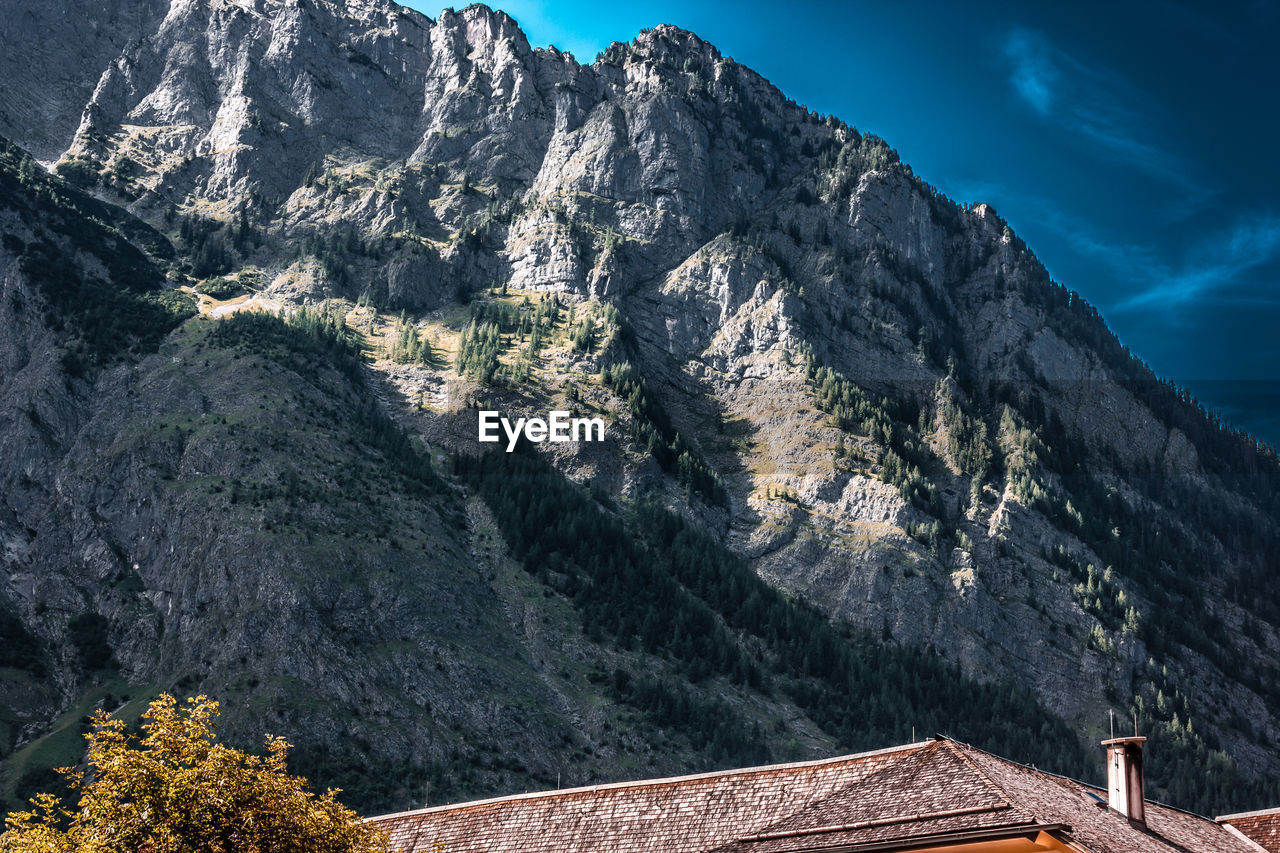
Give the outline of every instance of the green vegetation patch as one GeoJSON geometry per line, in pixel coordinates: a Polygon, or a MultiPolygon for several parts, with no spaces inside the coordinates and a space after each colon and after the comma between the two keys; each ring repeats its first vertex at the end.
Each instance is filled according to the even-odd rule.
{"type": "Polygon", "coordinates": [[[55,768],[77,764],[84,755],[89,716],[98,706],[112,710],[119,701],[125,703],[113,712],[113,716],[131,723],[136,721],[149,700],[157,694],[158,689],[151,685],[138,686],[130,685],[121,678],[113,676],[86,691],[71,709],[59,716],[47,733],[8,756],[0,766],[0,812],[6,813],[25,806],[29,797],[41,792],[57,793],[66,789],[55,768]]]}
{"type": "Polygon", "coordinates": [[[68,625],[68,636],[77,653],[77,658],[82,668],[86,671],[100,670],[113,665],[113,652],[109,642],[110,623],[105,617],[98,613],[84,612],[71,619],[68,625]]]}
{"type": "Polygon", "coordinates": [[[526,381],[539,361],[542,348],[555,336],[562,309],[557,296],[553,294],[532,302],[526,295],[518,302],[504,298],[472,303],[468,310],[469,321],[462,328],[455,364],[458,374],[489,384],[518,384],[526,381]],[[512,345],[518,349],[507,365],[502,362],[501,357],[512,345]]]}
{"type": "Polygon", "coordinates": [[[23,272],[37,285],[47,305],[45,323],[58,332],[67,327],[74,337],[64,357],[64,364],[74,376],[128,352],[153,352],[167,333],[196,311],[191,297],[165,288],[165,274],[137,245],[162,258],[172,257],[173,249],[158,233],[119,209],[103,203],[41,170],[27,153],[0,138],[0,205],[18,212],[38,236],[29,244],[9,235],[5,247],[18,254],[23,272]],[[79,255],[92,256],[106,268],[105,278],[81,266],[79,255]]]}
{"type": "Polygon", "coordinates": [[[393,338],[388,357],[398,363],[430,366],[434,364],[435,359],[430,341],[426,339],[412,323],[408,322],[402,311],[392,332],[393,338]]]}
{"type": "Polygon", "coordinates": [[[833,416],[836,426],[845,432],[868,436],[882,448],[880,458],[880,479],[897,488],[904,500],[938,518],[944,514],[936,487],[921,471],[929,465],[929,452],[905,424],[917,420],[918,412],[909,412],[903,403],[870,394],[832,368],[819,365],[811,352],[805,351],[805,376],[817,407],[833,416]]]}
{"type": "MultiPolygon", "coordinates": [[[[341,411],[342,422],[352,441],[376,449],[395,480],[396,487],[412,495],[423,496],[439,494],[443,485],[432,468],[429,454],[411,441],[408,435],[383,412],[365,377],[364,368],[366,346],[362,337],[348,327],[342,314],[329,308],[302,307],[287,318],[264,312],[238,312],[216,321],[210,334],[211,342],[221,347],[259,353],[272,359],[310,381],[328,387],[324,376],[329,370],[346,379],[356,395],[355,404],[341,411]]],[[[290,498],[300,497],[305,485],[296,472],[287,468],[280,484],[290,498]]]]}

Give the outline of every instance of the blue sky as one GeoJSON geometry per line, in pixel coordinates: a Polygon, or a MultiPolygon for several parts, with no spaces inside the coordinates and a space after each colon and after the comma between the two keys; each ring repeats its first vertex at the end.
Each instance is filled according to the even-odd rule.
{"type": "MultiPolygon", "coordinates": [[[[1280,60],[1280,3],[1243,0],[1219,4],[1145,0],[1113,5],[1084,3],[820,2],[816,0],[712,2],[588,2],[584,0],[496,0],[521,24],[534,46],[557,45],[587,64],[612,41],[629,41],[642,28],[668,22],[691,30],[766,77],[793,99],[884,137],[921,176],[958,201],[991,203],[1028,243],[1055,277],[1097,305],[1114,331],[1161,375],[1186,384],[1206,402],[1264,439],[1280,443],[1280,60]]],[[[440,8],[415,0],[410,4],[434,18],[440,8]]]]}

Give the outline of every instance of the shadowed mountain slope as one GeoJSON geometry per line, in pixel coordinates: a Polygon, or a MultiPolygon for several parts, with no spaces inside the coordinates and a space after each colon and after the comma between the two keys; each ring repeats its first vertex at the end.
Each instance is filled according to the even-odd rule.
{"type": "Polygon", "coordinates": [[[1280,766],[1280,611],[1274,597],[1278,496],[1275,452],[1224,426],[1120,346],[1093,308],[1055,281],[990,206],[958,204],[932,190],[878,137],[811,113],[692,34],[664,26],[612,46],[591,64],[530,46],[511,17],[479,5],[430,19],[384,0],[182,0],[127,16],[80,4],[110,38],[81,53],[21,37],[44,13],[26,0],[4,36],[18,62],[50,61],[60,74],[18,77],[0,112],[0,130],[50,164],[60,180],[6,148],[1,356],[6,360],[3,601],[24,652],[5,697],[7,787],[74,750],[74,713],[159,689],[204,690],[228,702],[230,734],[244,736],[264,717],[300,743],[299,762],[320,780],[341,780],[361,806],[398,807],[416,798],[508,791],[567,772],[575,783],[903,742],[913,726],[941,729],[1014,758],[1085,775],[1108,709],[1136,714],[1151,739],[1152,794],[1207,811],[1268,804],[1280,766]],[[478,460],[477,409],[536,416],[556,407],[607,419],[607,439],[478,460]],[[53,118],[30,121],[9,104],[42,104],[53,118]],[[56,257],[70,259],[58,286],[44,280],[56,257]],[[972,709],[1001,709],[994,724],[972,718],[972,709]]]}

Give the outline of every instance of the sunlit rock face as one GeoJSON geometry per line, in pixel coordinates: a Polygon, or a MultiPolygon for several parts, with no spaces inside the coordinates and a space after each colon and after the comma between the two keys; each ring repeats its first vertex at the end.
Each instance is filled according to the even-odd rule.
{"type": "MultiPolygon", "coordinates": [[[[609,303],[626,331],[589,354],[556,345],[519,387],[481,387],[448,361],[410,368],[377,356],[367,384],[218,345],[202,320],[189,321],[153,351],[73,379],[58,358],[68,338],[41,318],[39,289],[9,241],[0,255],[4,602],[50,650],[51,682],[10,691],[15,746],[88,695],[66,626],[84,611],[103,615],[121,675],[141,689],[203,690],[227,699],[231,734],[272,729],[378,768],[483,766],[453,791],[482,792],[546,781],[562,770],[583,781],[700,760],[692,748],[664,745],[609,696],[598,673],[659,664],[584,638],[570,606],[519,571],[484,504],[445,475],[430,498],[382,486],[385,460],[345,432],[362,405],[374,403],[438,454],[473,449],[478,402],[547,410],[590,404],[612,419],[601,446],[542,449],[561,471],[618,501],[653,493],[712,532],[770,583],[880,640],[938,652],[977,680],[1009,680],[1084,731],[1135,695],[1191,703],[1196,722],[1250,771],[1280,772],[1275,613],[1257,604],[1259,578],[1273,578],[1274,488],[1238,474],[1259,469],[1121,349],[1091,308],[1059,286],[989,206],[960,207],[932,191],[879,139],[811,113],[692,34],[662,26],[589,60],[531,46],[512,18],[479,5],[431,19],[383,0],[202,0],[104,5],[70,15],[24,0],[4,18],[0,131],[48,162],[76,163],[91,193],[133,211],[178,244],[172,283],[182,279],[183,218],[254,233],[229,249],[231,267],[260,275],[262,304],[287,308],[331,298],[399,314],[452,343],[468,303],[508,292],[589,312],[609,303]],[[728,500],[716,506],[691,496],[630,435],[627,405],[600,383],[601,367],[633,361],[689,446],[722,478],[728,500]],[[822,366],[858,388],[875,411],[842,417],[823,397],[822,366]],[[1135,541],[1142,559],[1121,565],[1113,541],[1135,541]],[[908,455],[902,476],[890,474],[889,454],[908,455]],[[913,465],[929,496],[904,485],[913,465]]],[[[783,697],[745,697],[713,685],[780,730],[799,756],[828,750],[832,742],[783,697]]],[[[52,226],[19,214],[20,198],[0,222],[24,246],[52,226]]]]}

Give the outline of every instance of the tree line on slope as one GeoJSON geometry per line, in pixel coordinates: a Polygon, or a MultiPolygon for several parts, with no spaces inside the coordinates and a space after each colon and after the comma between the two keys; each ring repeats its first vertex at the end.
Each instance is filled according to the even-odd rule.
{"type": "MultiPolygon", "coordinates": [[[[726,683],[765,695],[785,695],[846,749],[867,749],[905,741],[912,732],[944,732],[1016,760],[1094,782],[1099,779],[1099,750],[1081,742],[1061,718],[1044,709],[1026,689],[1003,683],[977,684],[931,650],[907,650],[868,634],[834,625],[819,612],[768,585],[715,538],[652,501],[643,499],[616,515],[527,450],[454,458],[454,471],[489,504],[510,547],[525,569],[574,602],[589,638],[664,657],[694,684],[726,683]],[[697,639],[689,635],[691,627],[704,631],[697,639]]],[[[1195,735],[1187,721],[1187,700],[1180,698],[1181,722],[1173,704],[1145,712],[1160,742],[1161,756],[1151,762],[1150,784],[1178,805],[1209,814],[1262,805],[1280,796],[1274,783],[1247,776],[1234,761],[1195,735]]],[[[664,710],[660,718],[707,739],[713,725],[708,708],[686,701],[679,716],[664,710]]],[[[723,765],[759,760],[755,747],[722,753],[723,765]]],[[[634,704],[632,691],[615,689],[615,697],[634,704]]],[[[655,689],[650,678],[644,683],[652,705],[655,689]]],[[[744,717],[738,734],[752,726],[744,717]]]]}
{"type": "Polygon", "coordinates": [[[637,503],[625,520],[604,510],[584,489],[570,483],[530,452],[456,457],[453,470],[489,504],[512,551],[528,571],[574,602],[588,637],[667,658],[692,683],[718,679],[766,695],[785,694],[846,749],[872,748],[907,741],[913,732],[947,731],[1007,755],[1078,775],[1092,775],[1090,762],[1069,728],[1022,691],[1007,685],[982,685],[968,679],[934,653],[902,649],[861,633],[836,628],[816,610],[790,599],[758,578],[749,566],[709,536],[653,502],[637,503]]]}

